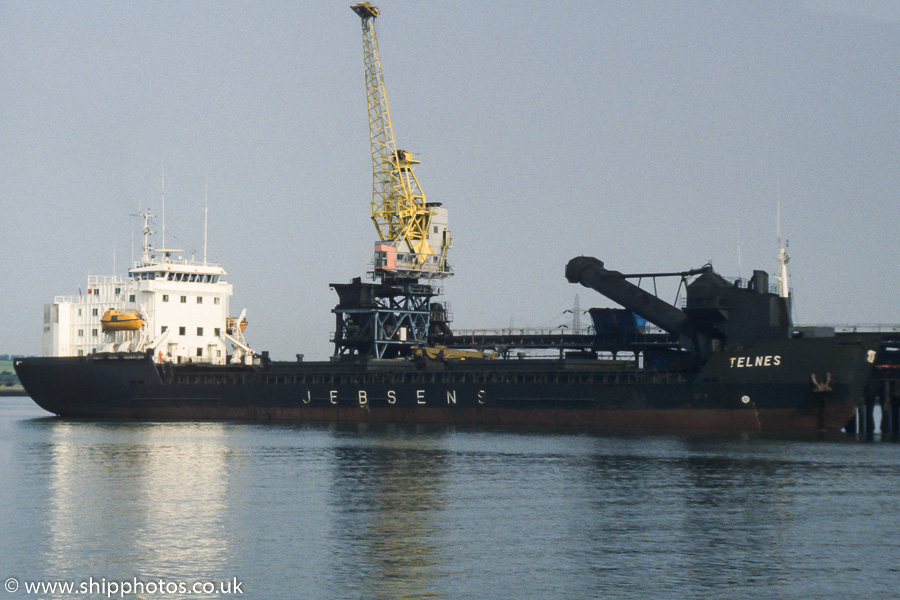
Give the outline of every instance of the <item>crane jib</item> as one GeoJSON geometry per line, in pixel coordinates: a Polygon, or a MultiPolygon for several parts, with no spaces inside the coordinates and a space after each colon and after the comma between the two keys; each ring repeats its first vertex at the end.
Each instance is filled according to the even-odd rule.
{"type": "Polygon", "coordinates": [[[361,18],[362,26],[367,103],[369,118],[373,181],[371,216],[380,240],[376,245],[375,258],[375,271],[382,277],[423,278],[442,278],[453,274],[446,259],[451,238],[448,229],[447,211],[438,204],[428,203],[414,171],[414,165],[421,163],[411,152],[398,148],[395,141],[373,21],[379,14],[379,10],[367,2],[361,2],[350,7],[361,18]]]}

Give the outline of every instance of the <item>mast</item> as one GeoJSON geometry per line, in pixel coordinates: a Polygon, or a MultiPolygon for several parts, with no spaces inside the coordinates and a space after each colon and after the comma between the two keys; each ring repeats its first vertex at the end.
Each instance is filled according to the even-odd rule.
{"type": "Polygon", "coordinates": [[[205,199],[204,222],[204,234],[203,257],[203,264],[206,265],[207,263],[207,252],[208,230],[208,179],[205,183],[205,199]]]}
{"type": "Polygon", "coordinates": [[[164,160],[161,164],[161,203],[162,207],[161,209],[162,231],[162,248],[166,248],[165,227],[165,199],[164,176],[164,160]]]}
{"type": "Polygon", "coordinates": [[[142,216],[144,220],[143,233],[142,258],[142,266],[150,265],[150,254],[151,250],[150,241],[150,235],[156,232],[150,231],[150,219],[155,216],[148,210],[144,213],[137,216],[142,216]]]}
{"type": "Polygon", "coordinates": [[[777,227],[778,255],[776,259],[778,266],[778,272],[775,277],[779,284],[779,296],[786,299],[790,296],[788,279],[787,266],[786,266],[789,261],[789,257],[786,252],[787,242],[782,243],[780,228],[780,200],[777,204],[777,227]]]}

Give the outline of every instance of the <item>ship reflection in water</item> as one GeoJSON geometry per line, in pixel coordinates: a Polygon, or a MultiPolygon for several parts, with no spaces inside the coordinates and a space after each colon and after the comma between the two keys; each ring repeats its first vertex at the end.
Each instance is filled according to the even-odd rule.
{"type": "Polygon", "coordinates": [[[229,555],[225,505],[227,477],[225,473],[226,448],[222,424],[124,424],[52,421],[47,423],[50,459],[47,560],[48,572],[72,577],[160,579],[188,582],[222,570],[229,555]],[[88,572],[76,567],[86,561],[95,566],[88,572]]]}
{"type": "Polygon", "coordinates": [[[554,598],[811,597],[833,599],[893,596],[893,559],[900,550],[899,445],[767,437],[603,436],[591,432],[459,429],[436,427],[181,423],[120,423],[39,418],[23,398],[16,414],[0,403],[0,451],[7,479],[0,489],[0,527],[8,543],[0,552],[3,573],[25,579],[217,581],[241,580],[244,598],[554,598]]]}
{"type": "MultiPolygon", "coordinates": [[[[336,449],[332,495],[337,512],[332,534],[338,547],[352,550],[340,552],[337,568],[349,580],[359,581],[359,596],[369,598],[446,598],[449,594],[440,588],[442,558],[440,546],[442,511],[447,492],[444,482],[447,458],[440,435],[420,427],[386,427],[368,431],[368,443],[336,449]]],[[[359,427],[344,430],[350,438],[357,437],[359,427]]]]}

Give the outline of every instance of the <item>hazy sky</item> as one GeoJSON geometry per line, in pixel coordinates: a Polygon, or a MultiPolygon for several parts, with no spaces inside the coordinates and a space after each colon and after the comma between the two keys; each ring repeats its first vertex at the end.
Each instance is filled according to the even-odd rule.
{"type": "MultiPolygon", "coordinates": [[[[602,296],[563,279],[565,263],[575,255],[590,254],[625,272],[682,270],[711,261],[722,275],[747,277],[753,268],[775,271],[777,200],[781,200],[782,234],[788,238],[796,323],[900,323],[900,206],[900,2],[639,2],[403,2],[383,0],[377,31],[397,144],[423,160],[416,174],[428,198],[448,207],[454,246],[449,257],[457,275],[444,285],[456,329],[560,325],[578,294],[582,308],[610,305],[602,296]]],[[[0,1],[0,269],[0,353],[40,354],[43,304],[84,288],[88,274],[122,274],[128,266],[137,209],[160,211],[161,164],[165,163],[167,243],[203,254],[203,181],[209,180],[209,256],[223,264],[235,289],[231,312],[247,307],[250,344],[279,358],[329,356],[336,296],[328,285],[366,274],[376,234],[369,217],[371,174],[360,21],[346,1],[310,2],[42,2],[0,1]]]]}

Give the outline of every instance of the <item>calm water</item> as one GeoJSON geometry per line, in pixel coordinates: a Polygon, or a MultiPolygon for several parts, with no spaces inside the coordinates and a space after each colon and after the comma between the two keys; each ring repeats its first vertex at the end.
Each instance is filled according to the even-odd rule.
{"type": "MultiPolygon", "coordinates": [[[[198,423],[129,423],[66,421],[48,418],[26,398],[0,399],[0,576],[18,581],[18,592],[0,592],[0,598],[107,597],[104,591],[89,595],[26,593],[25,581],[100,581],[239,582],[243,598],[431,598],[795,598],[894,598],[900,595],[900,444],[843,440],[776,440],[753,437],[604,436],[583,432],[486,431],[447,428],[295,426],[198,423]]],[[[238,597],[200,589],[195,595],[142,593],[125,598],[238,597]]]]}

